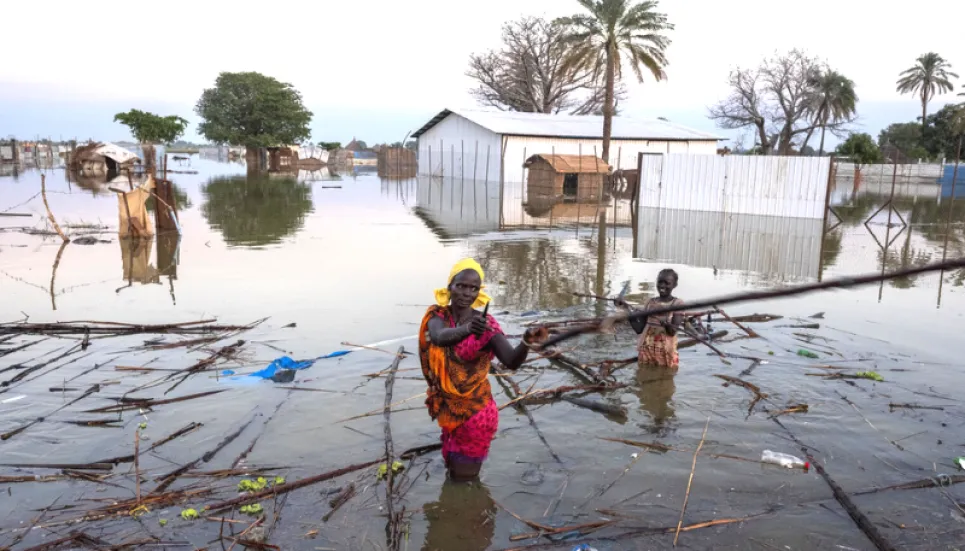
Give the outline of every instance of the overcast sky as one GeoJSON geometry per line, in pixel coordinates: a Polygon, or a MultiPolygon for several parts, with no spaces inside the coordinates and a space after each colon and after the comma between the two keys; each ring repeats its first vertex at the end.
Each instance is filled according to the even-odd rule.
{"type": "MultiPolygon", "coordinates": [[[[184,116],[193,122],[186,139],[198,140],[193,104],[221,71],[258,71],[295,85],[314,114],[312,140],[346,141],[354,137],[373,142],[397,141],[444,107],[474,107],[465,71],[469,54],[498,46],[501,23],[525,15],[559,16],[580,11],[572,0],[488,0],[479,3],[442,0],[335,2],[331,0],[260,3],[170,0],[150,4],[102,0],[93,5],[75,1],[53,0],[41,3],[5,2],[2,11],[5,51],[0,56],[0,136],[117,139],[129,138],[125,128],[110,122],[114,113],[134,108],[184,116]]],[[[890,122],[913,120],[921,108],[915,98],[895,93],[895,80],[922,52],[937,51],[965,76],[965,53],[960,24],[965,18],[965,3],[960,0],[921,0],[911,5],[822,0],[794,3],[771,0],[745,0],[738,3],[709,0],[663,1],[660,5],[674,24],[667,83],[630,84],[624,115],[667,119],[704,130],[715,130],[706,108],[727,95],[726,78],[732,67],[756,65],[766,56],[798,46],[856,81],[862,130],[875,134],[890,122]]],[[[930,113],[956,98],[951,93],[934,100],[930,113]]]]}

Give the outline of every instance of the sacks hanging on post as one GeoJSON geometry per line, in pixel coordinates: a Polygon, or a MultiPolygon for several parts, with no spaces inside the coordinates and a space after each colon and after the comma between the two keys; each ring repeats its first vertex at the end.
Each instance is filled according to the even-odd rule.
{"type": "Polygon", "coordinates": [[[147,212],[146,203],[154,187],[155,183],[153,178],[149,178],[144,184],[132,191],[125,192],[118,190],[119,214],[119,223],[118,230],[120,238],[151,238],[155,234],[147,212]]]}

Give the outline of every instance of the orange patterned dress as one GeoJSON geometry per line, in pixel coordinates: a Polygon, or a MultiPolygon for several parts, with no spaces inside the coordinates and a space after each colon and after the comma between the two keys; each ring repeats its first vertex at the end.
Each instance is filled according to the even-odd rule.
{"type": "MultiPolygon", "coordinates": [[[[663,326],[663,322],[669,322],[675,313],[648,316],[646,326],[638,341],[638,359],[640,363],[652,366],[676,369],[679,367],[679,357],[677,348],[678,340],[676,335],[668,335],[663,326]]],[[[645,304],[645,309],[650,309],[670,306],[682,305],[684,301],[675,298],[669,303],[661,301],[657,298],[652,298],[645,304]]]]}
{"type": "Polygon", "coordinates": [[[471,336],[453,347],[440,347],[431,343],[428,330],[428,321],[434,317],[439,317],[450,327],[455,327],[455,321],[449,308],[435,305],[428,309],[422,321],[419,336],[419,355],[423,375],[428,385],[426,404],[430,417],[438,423],[442,430],[443,455],[447,462],[452,461],[482,462],[488,454],[490,445],[498,427],[498,410],[493,399],[488,378],[493,354],[488,345],[493,336],[502,332],[494,318],[487,316],[491,330],[479,337],[471,336]]]}

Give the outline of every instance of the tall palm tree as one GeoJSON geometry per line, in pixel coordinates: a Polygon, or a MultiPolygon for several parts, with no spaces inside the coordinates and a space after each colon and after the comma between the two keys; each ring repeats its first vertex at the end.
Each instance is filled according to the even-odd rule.
{"type": "Polygon", "coordinates": [[[814,74],[809,80],[809,86],[812,90],[812,107],[817,125],[821,127],[821,135],[819,149],[819,155],[823,155],[826,130],[829,123],[834,124],[850,120],[854,117],[858,100],[853,81],[841,74],[831,69],[826,69],[814,74]]]}
{"type": "Polygon", "coordinates": [[[930,52],[918,57],[916,65],[902,72],[897,83],[897,92],[904,94],[919,94],[922,105],[922,139],[924,139],[924,132],[927,126],[927,106],[930,100],[942,93],[952,91],[954,87],[950,79],[958,78],[958,74],[951,71],[951,65],[937,53],[930,52]]]}
{"type": "Polygon", "coordinates": [[[556,20],[565,30],[562,40],[572,49],[565,62],[568,69],[591,68],[604,71],[605,83],[602,158],[608,160],[614,110],[614,91],[617,81],[622,80],[622,62],[626,60],[639,81],[643,82],[644,68],[659,82],[667,77],[664,69],[668,63],[665,54],[671,40],[662,33],[673,29],[665,14],[657,12],[658,0],[649,0],[637,3],[632,0],[576,0],[587,12],[556,20]]]}

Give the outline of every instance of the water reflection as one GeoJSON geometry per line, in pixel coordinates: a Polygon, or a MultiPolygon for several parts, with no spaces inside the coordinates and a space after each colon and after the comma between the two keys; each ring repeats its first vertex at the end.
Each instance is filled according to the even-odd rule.
{"type": "Polygon", "coordinates": [[[423,508],[428,527],[422,551],[448,551],[452,550],[469,551],[483,551],[491,545],[493,536],[496,507],[487,487],[479,481],[467,483],[459,483],[448,480],[443,485],[438,501],[426,504],[423,508]]]}
{"type": "MultiPolygon", "coordinates": [[[[865,236],[875,248],[875,266],[883,272],[910,268],[949,258],[965,256],[965,201],[937,200],[933,188],[923,192],[891,197],[889,188],[882,192],[866,192],[842,197],[833,207],[829,222],[830,230],[824,237],[824,268],[833,266],[838,262],[843,236],[847,232],[865,236]]],[[[917,275],[894,278],[879,285],[880,290],[886,285],[898,289],[910,289],[930,276],[917,275]]],[[[960,286],[965,279],[965,270],[957,270],[950,274],[942,274],[943,282],[946,275],[950,276],[947,281],[954,286],[960,286]]]]}
{"type": "Polygon", "coordinates": [[[790,218],[669,209],[641,208],[635,257],[709,268],[755,272],[762,282],[773,283],[814,279],[818,278],[822,236],[820,219],[790,218]]]}
{"type": "Polygon", "coordinates": [[[676,389],[674,372],[666,369],[640,365],[637,369],[636,376],[636,394],[640,402],[640,409],[649,415],[652,424],[644,427],[651,433],[662,437],[674,430],[675,409],[673,405],[673,397],[676,389]]]}
{"type": "Polygon", "coordinates": [[[206,200],[201,211],[211,227],[221,232],[226,243],[230,245],[257,246],[276,244],[286,237],[295,233],[301,229],[306,215],[312,211],[311,187],[298,182],[290,175],[250,174],[246,176],[214,177],[201,187],[206,200]]]}
{"type": "Polygon", "coordinates": [[[118,292],[122,289],[132,286],[134,282],[145,284],[160,283],[159,273],[156,267],[151,263],[153,240],[149,239],[118,239],[121,250],[123,279],[128,282],[128,286],[120,288],[118,292]]]}
{"type": "MultiPolygon", "coordinates": [[[[178,211],[190,209],[193,205],[187,192],[183,188],[172,182],[172,189],[175,199],[175,205],[173,205],[178,211]]],[[[155,200],[153,195],[146,202],[146,207],[148,212],[155,213],[155,200]]]]}

